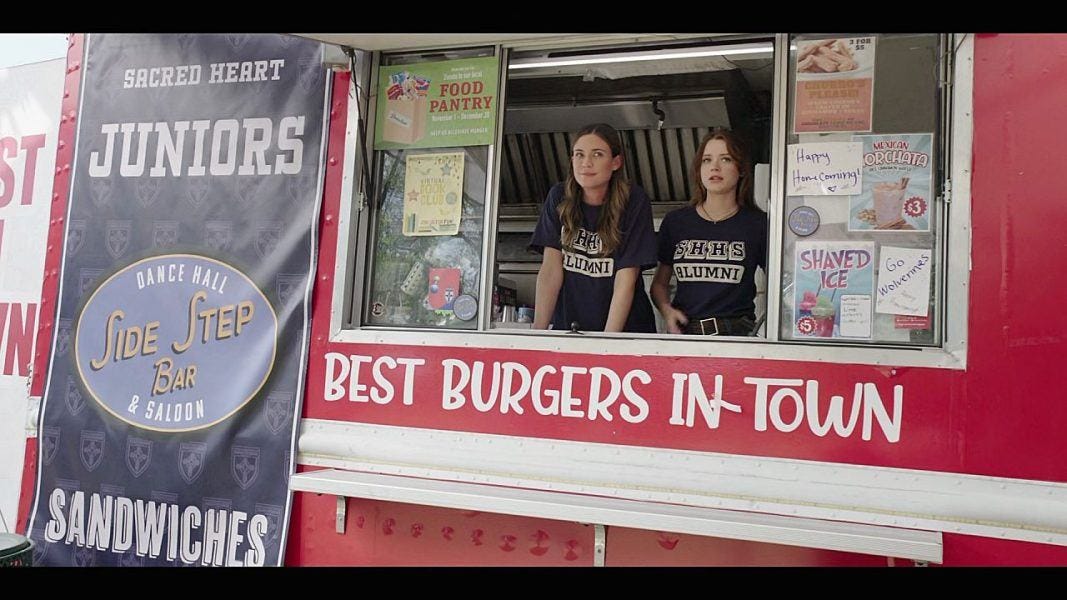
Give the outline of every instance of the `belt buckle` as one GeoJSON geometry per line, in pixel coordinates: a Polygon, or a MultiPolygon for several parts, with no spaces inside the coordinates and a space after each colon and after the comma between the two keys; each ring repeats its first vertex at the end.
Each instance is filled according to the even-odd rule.
{"type": "Polygon", "coordinates": [[[699,320],[702,335],[719,335],[720,331],[718,321],[715,317],[699,320]],[[714,325],[714,331],[711,331],[705,328],[705,323],[710,322],[714,325]]]}

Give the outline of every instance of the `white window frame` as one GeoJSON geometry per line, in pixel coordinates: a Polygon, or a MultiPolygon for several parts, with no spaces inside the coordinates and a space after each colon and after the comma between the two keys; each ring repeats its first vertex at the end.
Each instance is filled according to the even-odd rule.
{"type": "MultiPolygon", "coordinates": [[[[340,343],[467,347],[548,351],[552,352],[741,359],[759,359],[965,370],[967,365],[968,294],[971,266],[970,173],[973,131],[973,34],[954,34],[949,37],[954,53],[951,108],[951,163],[948,175],[951,185],[951,210],[946,210],[945,227],[938,235],[944,236],[944,307],[944,335],[941,347],[893,347],[869,345],[824,345],[777,340],[779,325],[782,232],[780,226],[771,226],[769,245],[768,282],[767,330],[774,338],[714,339],[627,333],[588,333],[580,336],[565,332],[506,330],[448,330],[368,326],[345,328],[346,286],[349,281],[363,282],[369,211],[356,208],[365,201],[353,198],[353,183],[358,174],[355,152],[346,152],[343,170],[335,269],[330,320],[330,342],[340,343]],[[619,340],[633,340],[635,344],[620,344],[619,340]]],[[[780,224],[783,201],[784,140],[787,111],[785,100],[788,69],[788,34],[777,34],[775,43],[776,81],[774,92],[774,125],[772,157],[771,195],[768,211],[771,224],[780,224]]],[[[359,113],[358,102],[349,101],[345,150],[359,146],[356,124],[359,113]]],[[[489,216],[496,216],[495,194],[499,165],[491,164],[487,179],[493,201],[489,216]]],[[[361,314],[362,292],[352,295],[352,314],[361,314]]],[[[551,43],[541,40],[520,45],[525,48],[552,47],[551,43]]],[[[375,81],[371,80],[369,114],[374,115],[375,81]]],[[[506,92],[506,71],[501,69],[501,98],[506,92]]],[[[635,36],[619,36],[615,43],[633,41],[635,36]]],[[[490,151],[490,160],[497,163],[499,152],[490,151]]],[[[561,36],[574,45],[575,35],[561,36]]],[[[521,44],[502,45],[505,52],[521,44]]],[[[503,115],[498,111],[498,138],[503,115]]],[[[481,282],[483,296],[489,282],[481,282]]],[[[608,43],[614,40],[601,38],[597,42],[608,43]]]]}

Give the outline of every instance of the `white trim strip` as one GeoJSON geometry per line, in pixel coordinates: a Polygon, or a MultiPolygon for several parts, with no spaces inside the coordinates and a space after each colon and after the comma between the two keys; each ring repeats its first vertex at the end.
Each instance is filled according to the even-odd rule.
{"type": "Polygon", "coordinates": [[[929,367],[934,368],[963,369],[960,358],[940,348],[880,348],[836,345],[823,347],[809,344],[769,342],[762,338],[736,338],[732,341],[712,341],[702,337],[679,336],[669,339],[663,334],[586,332],[583,336],[567,332],[499,330],[474,332],[419,329],[391,329],[366,327],[362,329],[342,330],[331,337],[331,343],[371,344],[492,349],[536,350],[574,354],[594,354],[616,356],[654,356],[798,361],[812,363],[929,367]]]}
{"type": "MultiPolygon", "coordinates": [[[[358,219],[353,219],[355,204],[354,195],[357,184],[356,178],[361,175],[361,168],[356,165],[363,150],[359,141],[358,128],[360,119],[358,97],[355,92],[363,71],[362,61],[358,61],[356,69],[350,72],[347,107],[345,139],[342,151],[342,175],[340,193],[341,202],[336,212],[337,241],[335,252],[335,266],[333,276],[330,282],[332,289],[330,316],[330,331],[332,336],[341,330],[344,321],[345,295],[348,279],[348,259],[350,246],[354,242],[362,242],[362,238],[353,239],[358,219]]],[[[312,272],[312,279],[317,279],[317,272],[312,272]]],[[[326,134],[324,144],[329,141],[326,134]]],[[[328,108],[326,115],[332,115],[328,108]]],[[[316,246],[316,253],[321,250],[316,246]]]]}
{"type": "Polygon", "coordinates": [[[289,481],[292,490],[459,509],[670,532],[914,559],[940,563],[942,559],[942,542],[940,533],[800,518],[681,506],[562,493],[327,469],[294,475],[289,481]]]}
{"type": "Polygon", "coordinates": [[[969,283],[972,266],[971,254],[972,244],[971,203],[971,169],[973,158],[973,128],[974,34],[957,34],[965,36],[959,43],[954,62],[953,87],[951,169],[950,174],[952,187],[947,226],[939,235],[945,236],[950,262],[945,270],[947,278],[944,317],[946,321],[944,350],[954,356],[962,368],[966,368],[967,360],[969,300],[969,283]]]}
{"type": "Polygon", "coordinates": [[[1067,484],[1016,479],[787,459],[422,429],[307,419],[302,421],[299,464],[461,482],[496,485],[707,508],[733,510],[981,536],[1067,546],[1067,484]]]}

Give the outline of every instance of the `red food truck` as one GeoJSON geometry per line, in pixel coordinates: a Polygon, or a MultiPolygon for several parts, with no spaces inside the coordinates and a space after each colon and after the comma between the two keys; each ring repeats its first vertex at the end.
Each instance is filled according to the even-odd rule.
{"type": "MultiPolygon", "coordinates": [[[[288,485],[293,497],[284,545],[286,565],[1061,565],[1067,562],[1067,469],[1059,459],[1067,411],[1052,374],[1067,342],[1054,273],[1067,271],[1061,226],[1067,222],[1055,151],[1067,130],[1059,115],[1067,76],[1067,37],[1055,35],[904,34],[315,34],[303,36],[324,42],[333,80],[329,99],[303,399],[288,485]],[[753,148],[756,203],[769,215],[767,267],[757,273],[757,330],[752,336],[706,336],[651,334],[532,330],[539,256],[526,248],[549,188],[567,176],[574,131],[591,122],[608,122],[623,134],[625,172],[649,194],[655,228],[693,194],[688,171],[701,137],[714,127],[732,128],[753,148]]],[[[72,37],[32,395],[42,396],[64,231],[63,217],[84,38],[72,37]]],[[[28,442],[19,529],[31,512],[37,444],[28,442]]]]}

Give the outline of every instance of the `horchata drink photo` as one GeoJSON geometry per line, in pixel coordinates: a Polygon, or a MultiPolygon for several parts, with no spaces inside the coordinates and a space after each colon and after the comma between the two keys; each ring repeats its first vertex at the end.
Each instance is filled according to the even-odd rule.
{"type": "Polygon", "coordinates": [[[902,230],[922,232],[930,230],[932,202],[935,196],[931,182],[934,157],[932,135],[928,133],[886,134],[852,136],[852,140],[862,142],[862,183],[860,192],[850,197],[848,231],[897,231],[902,230]]]}
{"type": "Polygon", "coordinates": [[[905,177],[898,182],[881,182],[874,185],[872,189],[876,228],[887,228],[902,220],[904,201],[909,178],[905,177]]]}

